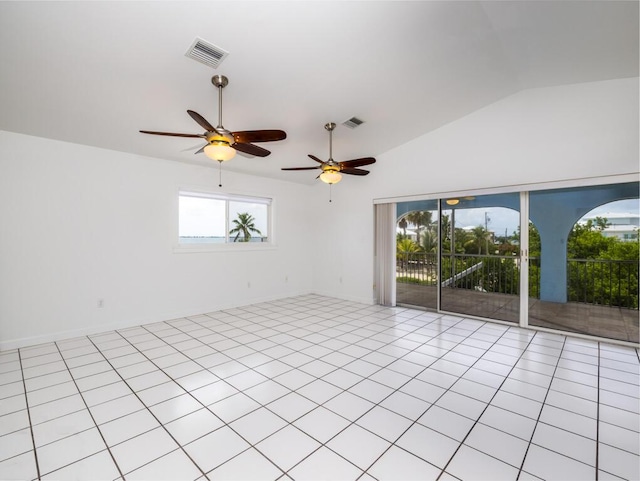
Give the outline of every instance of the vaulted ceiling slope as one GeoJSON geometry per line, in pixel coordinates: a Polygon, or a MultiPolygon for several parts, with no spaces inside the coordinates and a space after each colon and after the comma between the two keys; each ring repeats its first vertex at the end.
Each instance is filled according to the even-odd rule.
{"type": "Polygon", "coordinates": [[[282,129],[289,134],[285,141],[269,144],[272,155],[264,159],[236,157],[226,169],[302,182],[312,181],[313,176],[281,171],[281,167],[299,166],[309,152],[328,158],[325,122],[339,123],[334,135],[334,159],[339,160],[379,154],[523,89],[638,76],[638,1],[481,1],[294,1],[30,2],[0,1],[0,129],[169,160],[210,164],[203,154],[193,155],[194,139],[140,135],[139,129],[194,133],[203,130],[185,113],[188,108],[203,114],[214,126],[218,115],[217,93],[210,81],[213,74],[224,74],[231,80],[224,92],[224,126],[231,130],[282,129]],[[197,36],[230,52],[216,70],[184,56],[197,36]],[[366,122],[353,131],[339,124],[355,115],[366,122]]]}

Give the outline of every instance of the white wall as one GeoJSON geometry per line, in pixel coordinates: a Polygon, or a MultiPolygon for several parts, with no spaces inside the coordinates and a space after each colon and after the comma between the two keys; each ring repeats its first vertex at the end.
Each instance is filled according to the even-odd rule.
{"type": "MultiPolygon", "coordinates": [[[[317,262],[314,271],[314,291],[347,299],[373,300],[373,200],[399,196],[423,195],[455,191],[514,186],[513,191],[526,190],[525,184],[633,173],[639,172],[638,78],[634,78],[529,90],[517,93],[377,157],[377,163],[370,168],[371,174],[361,178],[345,176],[342,182],[334,187],[334,201],[330,207],[326,206],[327,191],[316,192],[317,216],[323,246],[332,246],[336,262],[317,262]]],[[[364,145],[362,155],[370,154],[364,145]]]]}
{"type": "Polygon", "coordinates": [[[226,172],[223,181],[225,192],[273,196],[276,204],[275,229],[277,248],[270,250],[233,251],[206,253],[174,253],[177,237],[177,190],[182,186],[218,189],[217,169],[189,165],[0,131],[0,349],[172,318],[310,292],[312,283],[309,243],[312,238],[311,220],[306,206],[300,201],[308,190],[306,186],[226,172]],[[97,308],[97,299],[104,299],[104,308],[97,308]]]}
{"type": "MultiPolygon", "coordinates": [[[[229,192],[275,196],[277,250],[186,254],[173,252],[177,230],[177,189],[181,186],[217,187],[217,170],[9,133],[0,133],[0,349],[211,311],[221,308],[311,292],[368,303],[373,301],[373,199],[487,188],[638,172],[638,79],[619,80],[523,91],[379,156],[368,177],[347,177],[332,189],[333,202],[329,203],[329,187],[318,182],[312,187],[225,172],[223,189],[229,192]],[[97,299],[104,299],[104,309],[97,308],[97,299]]],[[[362,145],[362,155],[372,154],[362,145]]]]}
{"type": "Polygon", "coordinates": [[[313,291],[319,294],[366,303],[373,303],[373,241],[374,237],[372,192],[375,182],[376,164],[370,167],[371,173],[365,177],[355,177],[344,175],[341,182],[331,187],[332,202],[329,202],[329,186],[318,182],[314,188],[312,197],[317,249],[318,254],[315,258],[313,291]]]}

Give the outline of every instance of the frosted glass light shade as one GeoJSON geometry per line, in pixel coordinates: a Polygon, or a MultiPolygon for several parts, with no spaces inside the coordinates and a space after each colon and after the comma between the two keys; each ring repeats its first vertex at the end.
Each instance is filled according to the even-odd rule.
{"type": "Polygon", "coordinates": [[[208,144],[204,149],[204,152],[207,157],[220,162],[227,161],[231,159],[236,155],[236,151],[226,142],[214,141],[208,144]]]}
{"type": "Polygon", "coordinates": [[[334,184],[340,182],[340,181],[342,177],[340,173],[336,171],[325,171],[320,175],[320,179],[324,182],[328,184],[334,184]]]}

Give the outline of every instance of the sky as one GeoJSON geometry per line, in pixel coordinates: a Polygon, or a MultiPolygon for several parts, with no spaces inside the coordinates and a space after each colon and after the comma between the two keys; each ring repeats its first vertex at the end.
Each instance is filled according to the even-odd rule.
{"type": "MultiPolygon", "coordinates": [[[[487,216],[487,226],[488,230],[494,232],[496,236],[504,236],[506,230],[508,237],[517,231],[517,227],[519,223],[519,212],[509,209],[500,207],[494,208],[457,209],[455,215],[455,223],[457,228],[461,228],[481,226],[485,227],[485,212],[487,216]]],[[[606,213],[633,213],[638,215],[640,210],[638,199],[632,199],[613,202],[596,208],[585,215],[585,217],[599,216],[606,217],[606,213]]],[[[433,211],[433,219],[437,220],[437,212],[433,211]]]]}
{"type": "Polygon", "coordinates": [[[630,200],[625,200],[613,202],[596,208],[591,211],[587,216],[599,216],[606,217],[606,214],[610,212],[613,213],[633,213],[638,214],[640,209],[639,205],[640,201],[637,199],[628,199],[630,200]]]}
{"type": "Polygon", "coordinates": [[[487,215],[487,229],[499,236],[504,235],[506,229],[509,236],[515,232],[519,223],[520,212],[510,209],[498,207],[500,208],[478,208],[472,209],[456,210],[455,217],[456,227],[464,228],[467,227],[485,226],[485,212],[487,215]]]}
{"type": "MultiPolygon", "coordinates": [[[[179,207],[179,235],[185,237],[192,236],[225,237],[225,214],[226,206],[224,200],[185,196],[180,196],[179,207]]],[[[264,236],[268,235],[267,205],[263,204],[256,204],[244,202],[229,201],[229,210],[230,228],[234,228],[233,219],[237,218],[238,213],[245,212],[253,216],[255,226],[264,236]]]]}

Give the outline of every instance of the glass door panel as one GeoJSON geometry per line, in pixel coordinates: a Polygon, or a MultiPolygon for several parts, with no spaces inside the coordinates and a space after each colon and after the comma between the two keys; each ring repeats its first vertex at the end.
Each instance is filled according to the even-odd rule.
{"type": "Polygon", "coordinates": [[[397,203],[396,262],[396,303],[422,307],[437,310],[438,256],[438,200],[426,200],[421,201],[397,203]]]}
{"type": "Polygon", "coordinates": [[[639,203],[639,182],[548,190],[530,193],[529,252],[529,325],[543,327],[639,343],[638,315],[639,203]]]}
{"type": "Polygon", "coordinates": [[[520,207],[520,193],[507,193],[469,197],[442,199],[440,230],[441,240],[440,273],[440,283],[441,289],[440,310],[519,323],[520,314],[520,247],[519,243],[520,207]]]}

